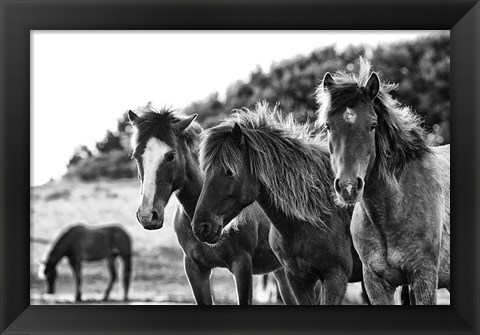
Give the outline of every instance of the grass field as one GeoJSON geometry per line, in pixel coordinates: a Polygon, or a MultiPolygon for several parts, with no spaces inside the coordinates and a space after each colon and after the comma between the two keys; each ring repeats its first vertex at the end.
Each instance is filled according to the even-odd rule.
{"type": "MultiPolygon", "coordinates": [[[[53,182],[40,187],[31,188],[31,264],[30,268],[31,286],[31,304],[72,303],[74,291],[73,276],[66,260],[61,261],[58,267],[58,276],[55,297],[43,299],[44,284],[37,276],[39,262],[48,245],[67,227],[73,224],[82,223],[93,226],[98,226],[113,223],[121,224],[131,235],[133,242],[133,277],[129,296],[132,304],[193,304],[194,300],[183,269],[182,253],[173,229],[172,218],[177,199],[172,197],[165,211],[165,224],[162,229],[154,231],[145,231],[136,220],[135,213],[139,199],[139,188],[137,179],[88,183],[70,181],[53,182]]],[[[83,277],[83,298],[86,303],[96,303],[102,298],[108,279],[106,262],[84,263],[82,267],[83,277]]],[[[212,282],[215,303],[234,304],[236,300],[234,280],[226,269],[216,269],[213,273],[212,282]]],[[[349,285],[345,303],[360,303],[359,285],[349,285]]],[[[118,281],[114,286],[110,296],[112,303],[120,303],[123,289],[118,281]]],[[[439,303],[449,304],[449,294],[439,291],[439,303]]],[[[117,269],[121,275],[121,265],[118,260],[117,269]]],[[[259,279],[255,276],[254,283],[259,279]]]]}

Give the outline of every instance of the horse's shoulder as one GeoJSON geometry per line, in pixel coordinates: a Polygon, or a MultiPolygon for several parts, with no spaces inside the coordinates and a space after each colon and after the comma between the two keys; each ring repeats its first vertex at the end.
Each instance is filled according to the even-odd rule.
{"type": "Polygon", "coordinates": [[[236,218],[236,225],[238,226],[251,225],[256,227],[260,225],[261,226],[266,226],[264,225],[270,226],[270,222],[268,218],[258,204],[259,203],[255,202],[250,205],[242,210],[240,214],[236,218]]]}

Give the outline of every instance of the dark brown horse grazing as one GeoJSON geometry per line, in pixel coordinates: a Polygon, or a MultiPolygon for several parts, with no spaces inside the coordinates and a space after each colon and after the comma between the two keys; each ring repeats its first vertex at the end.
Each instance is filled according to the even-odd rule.
{"type": "Polygon", "coordinates": [[[244,208],[257,201],[271,221],[270,243],[276,255],[287,271],[287,279],[299,304],[340,304],[343,300],[348,283],[362,280],[362,264],[353,247],[349,231],[351,210],[334,205],[331,186],[334,179],[330,167],[328,150],[314,139],[306,127],[295,124],[291,119],[285,121],[276,110],[270,111],[267,105],[258,105],[254,113],[247,110],[239,111],[221,124],[207,131],[201,146],[201,163],[205,173],[205,181],[193,221],[194,230],[199,239],[205,242],[214,243],[220,239],[222,229],[244,208]],[[314,286],[319,279],[322,284],[321,297],[316,297],[314,286]]]}
{"type": "Polygon", "coordinates": [[[94,261],[107,259],[110,278],[104,296],[104,301],[108,300],[111,289],[117,277],[115,266],[115,259],[118,255],[122,258],[124,265],[123,281],[124,289],[124,300],[128,301],[128,294],[131,270],[131,239],[125,230],[117,225],[104,226],[97,228],[89,228],[83,225],[74,225],[61,234],[51,248],[47,253],[47,257],[42,261],[39,271],[39,277],[46,280],[48,294],[53,294],[55,291],[55,282],[57,274],[56,268],[57,264],[63,257],[67,257],[74,274],[76,285],[75,301],[81,301],[81,265],[82,261],[94,261]]]}
{"type": "Polygon", "coordinates": [[[239,304],[252,304],[252,274],[261,274],[273,271],[279,284],[283,299],[288,304],[294,304],[295,300],[291,294],[283,269],[267,243],[270,223],[256,203],[244,211],[235,220],[241,223],[238,228],[232,225],[224,233],[220,241],[214,245],[203,244],[195,238],[192,231],[191,220],[202,188],[203,178],[198,161],[198,151],[202,128],[194,120],[195,116],[188,117],[181,113],[170,110],[157,110],[149,104],[137,110],[138,115],[130,110],[129,118],[134,128],[132,143],[141,183],[141,203],[137,212],[137,219],[145,229],[158,229],[163,226],[164,208],[172,194],[175,193],[179,202],[174,219],[174,228],[179,242],[184,252],[184,261],[185,271],[197,304],[213,304],[210,279],[212,269],[217,267],[228,268],[234,276],[236,284],[239,304]]]}
{"type": "Polygon", "coordinates": [[[450,146],[429,147],[424,139],[423,132],[418,120],[408,108],[402,106],[388,94],[395,86],[380,82],[376,73],[372,72],[368,62],[361,58],[359,76],[340,74],[333,76],[327,73],[318,92],[318,101],[320,105],[319,122],[327,128],[332,167],[336,175],[334,186],[339,202],[354,207],[351,229],[354,244],[364,265],[364,279],[368,294],[373,304],[393,304],[394,291],[397,286],[409,284],[413,292],[417,304],[436,304],[436,287],[450,287],[450,146]]]}

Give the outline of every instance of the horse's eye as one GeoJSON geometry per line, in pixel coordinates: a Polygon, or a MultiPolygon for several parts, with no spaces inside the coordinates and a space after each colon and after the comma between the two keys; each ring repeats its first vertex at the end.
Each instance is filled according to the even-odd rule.
{"type": "Polygon", "coordinates": [[[370,131],[374,131],[377,127],[377,123],[376,122],[372,124],[370,128],[370,131]]]}
{"type": "Polygon", "coordinates": [[[229,177],[233,176],[233,172],[229,169],[228,168],[225,172],[225,175],[229,177]]]}
{"type": "Polygon", "coordinates": [[[167,153],[165,159],[168,162],[172,162],[175,158],[175,154],[173,153],[167,153]]]}
{"type": "Polygon", "coordinates": [[[330,127],[326,122],[324,126],[327,131],[330,131],[330,127]]]}

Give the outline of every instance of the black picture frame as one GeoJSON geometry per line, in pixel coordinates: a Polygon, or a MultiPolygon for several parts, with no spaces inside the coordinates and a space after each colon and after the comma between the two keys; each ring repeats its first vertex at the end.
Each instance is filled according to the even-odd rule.
{"type": "Polygon", "coordinates": [[[309,0],[236,1],[149,1],[117,0],[83,1],[1,0],[1,84],[0,217],[0,330],[2,334],[73,333],[133,333],[137,334],[158,333],[263,333],[290,334],[294,333],[391,334],[479,334],[479,239],[479,192],[480,32],[480,3],[470,0],[392,1],[364,0],[313,1],[309,0]],[[170,29],[323,30],[379,29],[383,30],[422,29],[446,29],[451,31],[451,59],[452,215],[452,271],[451,306],[413,307],[408,308],[396,306],[384,307],[347,306],[335,307],[255,306],[251,307],[231,306],[196,307],[186,306],[29,306],[30,266],[29,262],[30,202],[30,30],[159,30],[170,29]]]}

